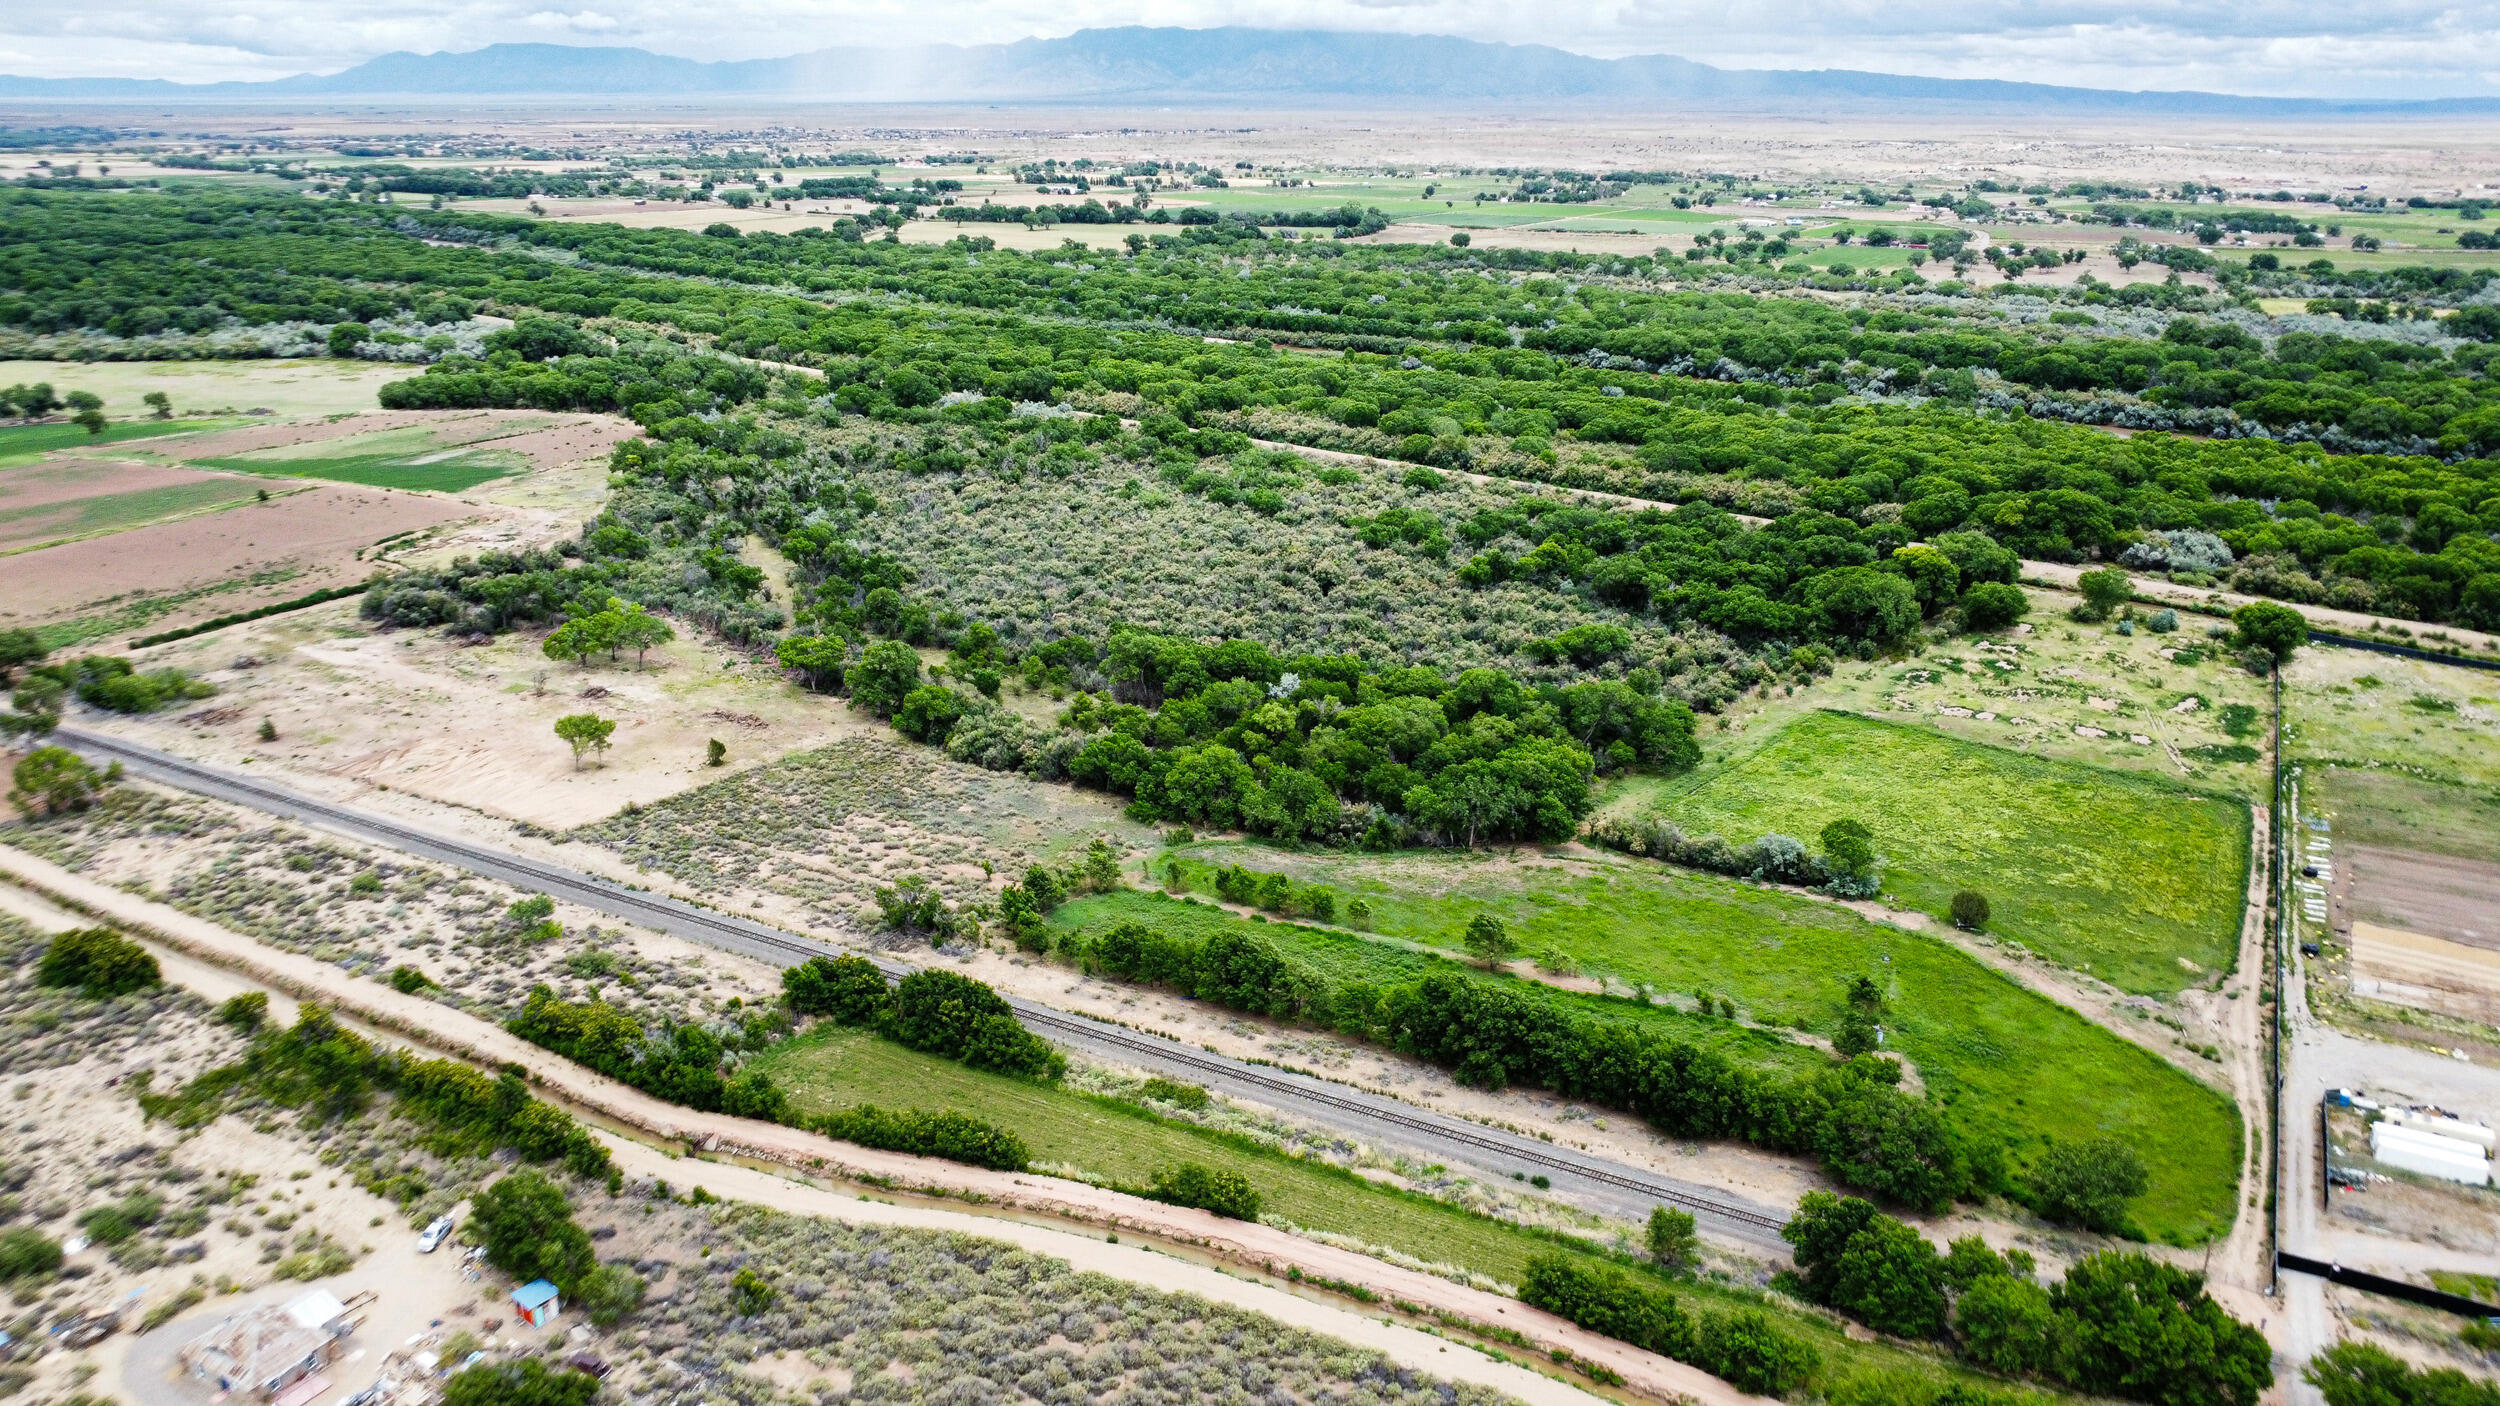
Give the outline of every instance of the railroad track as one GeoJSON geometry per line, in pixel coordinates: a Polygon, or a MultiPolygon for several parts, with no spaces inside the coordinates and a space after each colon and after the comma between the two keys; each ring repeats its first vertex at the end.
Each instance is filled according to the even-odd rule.
{"type": "MultiPolygon", "coordinates": [[[[1397,1103],[1386,1096],[1353,1094],[1316,1077],[1263,1067],[1017,997],[1006,997],[1020,1020],[1067,1042],[1113,1052],[1137,1064],[1269,1096],[1269,1101],[1331,1112],[1335,1122],[1395,1129],[1429,1148],[1458,1147],[1483,1155],[1471,1159],[1498,1176],[1523,1166],[1577,1180],[1642,1200],[1677,1205],[1758,1242],[1776,1246],[1785,1216],[1591,1155],[1575,1155],[1523,1134],[1509,1133],[1397,1103]]],[[[510,882],[747,956],[792,965],[816,956],[844,956],[846,949],[583,872],[468,843],[78,727],[62,726],[55,738],[85,753],[120,762],[131,774],[282,817],[325,826],[410,853],[510,882]]],[[[869,956],[892,980],[919,969],[886,955],[869,956]]]]}

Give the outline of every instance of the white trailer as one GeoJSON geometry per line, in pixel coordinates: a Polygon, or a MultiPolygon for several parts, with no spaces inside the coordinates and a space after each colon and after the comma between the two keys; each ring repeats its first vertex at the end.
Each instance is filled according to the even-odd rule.
{"type": "Polygon", "coordinates": [[[2476,1144],[2383,1121],[2371,1125],[2372,1158],[2387,1166],[2474,1186],[2490,1184],[2490,1160],[2476,1144]]]}

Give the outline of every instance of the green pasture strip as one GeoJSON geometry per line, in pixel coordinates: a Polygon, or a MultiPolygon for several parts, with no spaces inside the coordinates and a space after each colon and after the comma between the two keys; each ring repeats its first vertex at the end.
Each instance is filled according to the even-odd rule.
{"type": "MultiPolygon", "coordinates": [[[[2227,1231],[2237,1182],[2240,1123],[2231,1100],[2155,1055],[1990,969],[1942,940],[1867,921],[1834,904],[1633,859],[1525,864],[1497,857],[1286,855],[1249,845],[1215,844],[1181,850],[1195,884],[1207,882],[1203,864],[1234,863],[1326,884],[1371,906],[1370,924],[1386,938],[1456,949],[1466,920],[1488,910],[1503,919],[1522,952],[1679,995],[1698,991],[1737,1002],[1747,1025],[1657,1008],[1650,1023],[1739,1060],[1800,1073],[1825,1057],[1755,1026],[1835,1030],[1851,977],[1868,974],[1884,986],[1886,1049],[1907,1059],[1960,1123],[2003,1137],[2017,1166],[2028,1165],[2053,1139],[2113,1135],[2144,1156],[2153,1184],[2132,1209],[2148,1236],[2187,1244],[2227,1231]]],[[[1054,924],[1096,928],[1113,912],[1175,931],[1240,920],[1218,911],[1129,893],[1076,900],[1054,915],[1054,924]]],[[[1434,959],[1392,942],[1337,936],[1329,945],[1338,961],[1323,970],[1335,980],[1403,981],[1434,959]]],[[[1303,930],[1274,922],[1253,929],[1274,940],[1303,930]]],[[[1638,1012],[1629,1002],[1591,1002],[1607,1011],[1638,1012]]]]}
{"type": "Polygon", "coordinates": [[[472,451],[426,464],[411,464],[409,455],[392,453],[317,457],[264,458],[234,457],[197,461],[200,466],[261,476],[311,479],[398,490],[457,493],[518,473],[521,465],[503,457],[498,451],[472,451]]]}
{"type": "Polygon", "coordinates": [[[1978,890],[1992,906],[1991,932],[2136,993],[2166,995],[2229,970],[2235,962],[2246,883],[2250,820],[2244,804],[2146,776],[2059,761],[1849,714],[1820,712],[1802,716],[1756,747],[1654,787],[1645,806],[1696,836],[1717,832],[1740,844],[1775,831],[1814,844],[1825,823],[1852,816],[1874,829],[1886,890],[1908,905],[1942,919],[1956,890],[1978,890]]]}
{"type": "MultiPolygon", "coordinates": [[[[79,425],[63,423],[45,423],[0,427],[0,468],[60,450],[194,432],[219,427],[225,422],[132,420],[109,422],[101,435],[91,435],[79,425]]],[[[74,368],[64,367],[64,375],[72,374],[74,368]]]]}

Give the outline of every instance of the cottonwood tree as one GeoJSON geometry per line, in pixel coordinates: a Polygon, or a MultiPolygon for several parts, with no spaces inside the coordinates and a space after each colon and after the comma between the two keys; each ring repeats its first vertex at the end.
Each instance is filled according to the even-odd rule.
{"type": "Polygon", "coordinates": [[[593,751],[603,753],[609,746],[617,722],[589,713],[563,716],[554,723],[554,733],[572,747],[577,771],[584,753],[593,751]]]}

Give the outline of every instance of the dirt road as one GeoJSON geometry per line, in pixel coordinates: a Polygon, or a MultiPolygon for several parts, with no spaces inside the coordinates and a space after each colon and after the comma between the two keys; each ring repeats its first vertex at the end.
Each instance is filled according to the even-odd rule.
{"type": "MultiPolygon", "coordinates": [[[[847,1145],[799,1130],[677,1107],[557,1058],[498,1026],[353,975],[327,963],[274,948],[172,908],[96,884],[37,857],[0,846],[0,877],[72,911],[93,915],[301,1000],[315,1000],[419,1045],[486,1065],[520,1064],[548,1096],[668,1142],[711,1154],[779,1165],[815,1175],[904,1188],[1130,1233],[1156,1236],[1241,1266],[1278,1274],[1291,1265],[1310,1277],[1361,1286],[1384,1297],[1525,1333],[1541,1351],[1556,1348],[1619,1372],[1636,1391],[1662,1399],[1687,1398],[1717,1406],[1759,1401],[1706,1374],[1589,1332],[1511,1299],[1298,1237],[1272,1226],[1231,1220],[1038,1174],[996,1172],[847,1145]]],[[[1502,1367],[1468,1353],[1445,1353],[1441,1341],[1416,1332],[1406,1346],[1431,1345],[1410,1367],[1454,1376],[1463,1357],[1470,1369],[1502,1367]]],[[[1191,1290],[1263,1311],[1281,1291],[1210,1273],[1212,1285],[1191,1290]]],[[[1547,1401],[1549,1389],[1584,1394],[1514,1367],[1547,1401]]],[[[963,1212],[989,1235],[1014,1224],[963,1212]]],[[[1505,1376],[1501,1389],[1525,1392],[1505,1376]]],[[[1169,1257],[1150,1257],[1159,1272],[1169,1257]]]]}

